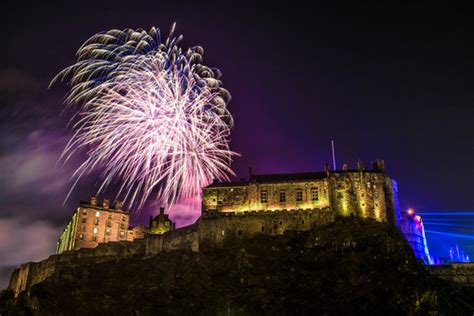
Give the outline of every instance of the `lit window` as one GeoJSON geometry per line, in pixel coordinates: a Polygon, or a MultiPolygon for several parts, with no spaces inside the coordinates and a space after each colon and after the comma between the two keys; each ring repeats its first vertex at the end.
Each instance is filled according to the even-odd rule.
{"type": "Polygon", "coordinates": [[[120,231],[120,235],[123,236],[124,236],[124,231],[120,231]]]}
{"type": "Polygon", "coordinates": [[[80,234],[79,236],[79,240],[80,238],[82,241],[83,238],[83,234],[80,234]]]}
{"type": "Polygon", "coordinates": [[[312,201],[318,201],[319,199],[319,195],[318,188],[312,188],[311,191],[311,197],[312,201]]]}
{"type": "Polygon", "coordinates": [[[98,233],[98,228],[96,227],[93,228],[93,233],[96,234],[98,233]]]}
{"type": "Polygon", "coordinates": [[[303,201],[303,194],[302,190],[298,189],[296,192],[296,201],[299,202],[303,201]]]}
{"type": "Polygon", "coordinates": [[[282,190],[282,191],[279,192],[279,201],[280,203],[285,202],[286,202],[286,192],[282,190]]]}
{"type": "Polygon", "coordinates": [[[100,216],[100,212],[98,210],[96,213],[96,217],[99,217],[100,216]]]}
{"type": "Polygon", "coordinates": [[[85,209],[83,209],[83,213],[84,215],[87,214],[87,210],[85,209]]]}
{"type": "Polygon", "coordinates": [[[371,189],[370,188],[371,184],[370,182],[367,182],[367,188],[371,189]]]}
{"type": "Polygon", "coordinates": [[[223,230],[222,229],[221,235],[224,236],[225,235],[225,231],[223,230]]]}
{"type": "Polygon", "coordinates": [[[85,225],[81,225],[81,231],[85,231],[86,230],[85,225]]]}
{"type": "Polygon", "coordinates": [[[99,221],[99,218],[95,218],[94,223],[96,225],[98,225],[99,221]]]}
{"type": "Polygon", "coordinates": [[[260,196],[260,202],[263,203],[267,203],[268,201],[268,192],[266,191],[261,191],[260,196]]]}

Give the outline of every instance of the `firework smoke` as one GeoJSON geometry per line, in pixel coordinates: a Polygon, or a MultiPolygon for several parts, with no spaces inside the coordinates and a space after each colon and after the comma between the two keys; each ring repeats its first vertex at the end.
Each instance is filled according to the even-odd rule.
{"type": "Polygon", "coordinates": [[[131,206],[135,204],[140,209],[152,192],[157,192],[157,198],[160,203],[168,205],[200,194],[202,188],[210,183],[213,179],[228,180],[228,175],[233,174],[229,166],[234,153],[229,150],[230,130],[234,122],[226,107],[231,95],[222,86],[221,73],[202,64],[204,50],[200,47],[192,47],[184,55],[178,45],[182,37],[173,37],[174,24],[170,36],[161,44],[159,29],[152,28],[148,33],[142,30],[114,30],[91,37],[78,51],[76,63],[60,72],[53,80],[70,78],[71,88],[66,100],[70,105],[78,105],[80,118],[74,126],[75,133],[62,154],[65,162],[77,151],[86,149],[88,157],[73,175],[77,182],[82,176],[96,170],[101,170],[102,182],[98,194],[112,183],[120,183],[120,188],[117,196],[131,206]]]}

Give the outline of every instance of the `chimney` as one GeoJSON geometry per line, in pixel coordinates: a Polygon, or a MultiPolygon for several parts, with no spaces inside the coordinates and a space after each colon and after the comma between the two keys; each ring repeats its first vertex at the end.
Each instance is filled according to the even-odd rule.
{"type": "Polygon", "coordinates": [[[110,200],[106,198],[103,199],[103,203],[102,205],[105,210],[108,210],[110,206],[110,200]]]}
{"type": "Polygon", "coordinates": [[[160,207],[160,214],[159,212],[160,216],[164,215],[165,208],[164,207],[160,207]]]}
{"type": "Polygon", "coordinates": [[[121,201],[117,200],[115,203],[115,209],[118,210],[122,210],[123,204],[121,201]]]}
{"type": "Polygon", "coordinates": [[[359,171],[361,172],[364,171],[364,165],[362,161],[360,160],[358,160],[357,165],[358,172],[359,171]]]}
{"type": "Polygon", "coordinates": [[[349,164],[345,163],[343,165],[343,171],[347,172],[348,170],[348,165],[349,164]]]}
{"type": "Polygon", "coordinates": [[[95,196],[91,196],[90,201],[90,205],[93,206],[97,206],[97,197],[95,196]]]}
{"type": "Polygon", "coordinates": [[[252,177],[252,167],[250,166],[248,167],[249,179],[253,178],[252,177]]]}
{"type": "Polygon", "coordinates": [[[375,171],[379,171],[383,172],[385,171],[385,167],[384,160],[375,160],[373,163],[373,168],[375,171]]]}

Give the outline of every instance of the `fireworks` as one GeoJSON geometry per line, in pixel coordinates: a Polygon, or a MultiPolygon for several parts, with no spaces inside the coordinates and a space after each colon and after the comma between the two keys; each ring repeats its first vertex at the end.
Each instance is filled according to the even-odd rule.
{"type": "Polygon", "coordinates": [[[182,38],[173,36],[174,25],[170,36],[164,43],[160,43],[160,31],[154,28],[149,32],[128,30],[120,31],[115,30],[93,36],[79,50],[77,63],[60,72],[53,81],[70,76],[71,89],[67,97],[67,103],[78,104],[80,108],[79,119],[74,126],[75,133],[62,154],[66,161],[77,151],[86,149],[88,157],[75,172],[76,183],[84,175],[94,170],[101,170],[102,182],[98,193],[113,183],[119,183],[118,197],[126,201],[129,206],[137,204],[139,210],[154,191],[160,203],[168,205],[200,194],[202,188],[215,179],[228,180],[228,175],[234,174],[229,167],[233,153],[229,148],[230,132],[233,122],[227,106],[231,96],[222,86],[220,71],[201,64],[203,52],[202,47],[193,47],[183,54],[177,44],[182,38]]]}

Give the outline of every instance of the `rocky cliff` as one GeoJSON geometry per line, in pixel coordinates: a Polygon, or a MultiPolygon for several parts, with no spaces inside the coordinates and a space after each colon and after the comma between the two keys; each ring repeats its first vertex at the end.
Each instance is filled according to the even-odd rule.
{"type": "Polygon", "coordinates": [[[223,249],[209,249],[197,253],[189,251],[173,251],[150,256],[119,258],[106,262],[85,261],[80,264],[67,264],[57,269],[50,277],[14,298],[12,292],[4,291],[0,298],[0,314],[5,315],[92,315],[96,314],[125,315],[148,315],[165,314],[188,315],[243,315],[266,314],[278,315],[317,314],[337,315],[358,314],[472,314],[474,310],[474,288],[465,287],[433,277],[414,257],[411,250],[405,240],[396,229],[388,224],[354,218],[344,218],[325,226],[302,232],[290,232],[277,236],[258,236],[247,241],[228,236],[223,249]]]}

